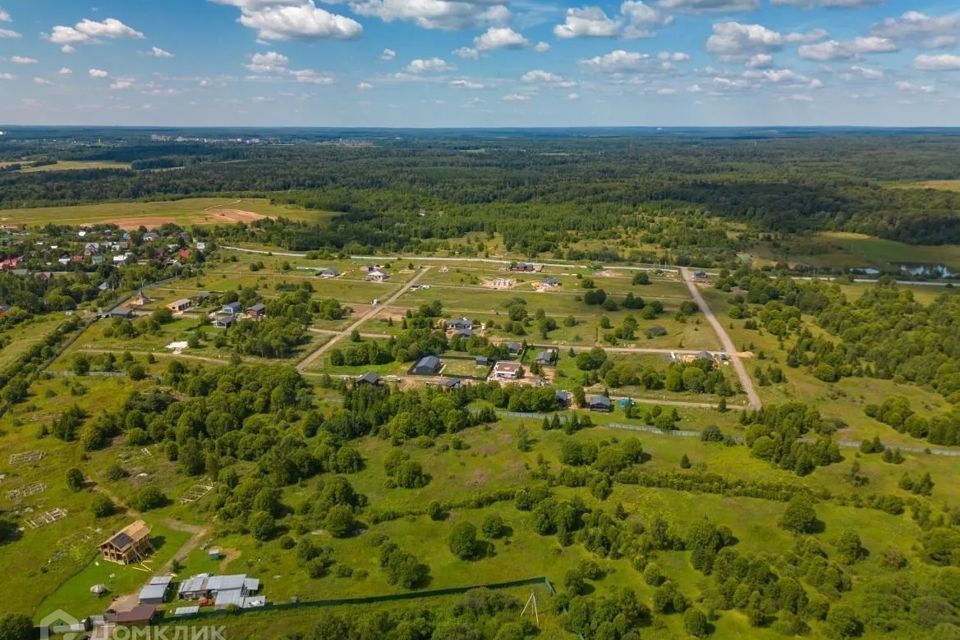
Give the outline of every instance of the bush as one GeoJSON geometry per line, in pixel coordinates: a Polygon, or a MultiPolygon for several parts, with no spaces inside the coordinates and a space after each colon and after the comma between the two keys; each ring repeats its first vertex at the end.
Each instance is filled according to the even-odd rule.
{"type": "Polygon", "coordinates": [[[785,530],[800,534],[806,534],[815,532],[818,528],[820,524],[813,508],[806,497],[798,496],[794,496],[789,503],[784,513],[779,522],[779,526],[785,530]]]}
{"type": "Polygon", "coordinates": [[[683,619],[685,631],[690,635],[699,638],[706,637],[709,633],[709,624],[706,615],[698,609],[692,608],[686,611],[683,619]]]}
{"type": "Polygon", "coordinates": [[[477,537],[477,531],[475,526],[468,522],[460,522],[455,525],[448,539],[448,544],[451,551],[458,558],[464,560],[472,560],[478,555],[480,547],[477,537]]]}
{"type": "Polygon", "coordinates": [[[83,474],[78,468],[70,468],[66,474],[66,484],[71,491],[76,492],[83,490],[85,482],[83,474]]]}
{"type": "Polygon", "coordinates": [[[342,538],[350,536],[354,531],[356,527],[356,522],[353,511],[350,507],[343,505],[336,505],[329,510],[325,519],[325,527],[330,534],[336,538],[342,538]]]}
{"type": "Polygon", "coordinates": [[[91,503],[91,511],[96,518],[102,518],[112,516],[116,511],[116,507],[110,499],[103,495],[97,494],[91,503]]]}
{"type": "Polygon", "coordinates": [[[130,502],[131,506],[138,511],[148,511],[162,507],[168,504],[169,501],[166,495],[158,488],[153,486],[149,486],[142,489],[135,494],[130,502]]]}
{"type": "Polygon", "coordinates": [[[500,516],[491,514],[485,517],[481,528],[483,533],[487,538],[496,539],[502,537],[506,531],[506,526],[503,520],[500,516]]]}

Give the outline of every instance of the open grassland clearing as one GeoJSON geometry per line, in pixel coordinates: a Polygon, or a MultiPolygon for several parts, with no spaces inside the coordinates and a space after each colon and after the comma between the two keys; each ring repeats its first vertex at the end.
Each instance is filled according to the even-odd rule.
{"type": "Polygon", "coordinates": [[[135,229],[142,225],[149,228],[171,223],[183,226],[228,224],[241,222],[248,223],[267,217],[319,221],[326,219],[328,214],[316,211],[307,211],[296,207],[272,204],[268,199],[256,198],[188,198],[184,200],[140,202],[121,202],[85,205],[0,210],[0,223],[34,226],[48,224],[73,225],[114,224],[127,229],[135,229]]]}
{"type": "Polygon", "coordinates": [[[131,163],[110,161],[70,161],[62,160],[51,164],[44,164],[37,166],[30,166],[30,161],[18,162],[0,162],[0,168],[1,168],[21,163],[22,167],[18,172],[22,173],[55,172],[61,171],[84,170],[101,170],[105,169],[128,170],[131,168],[131,163]]]}
{"type": "Polygon", "coordinates": [[[0,372],[13,364],[26,352],[36,344],[41,342],[63,322],[64,317],[57,314],[53,314],[35,318],[0,334],[0,372]]]}
{"type": "Polygon", "coordinates": [[[764,263],[784,262],[793,265],[801,264],[824,269],[837,269],[844,270],[873,268],[878,270],[898,272],[900,264],[944,265],[955,272],[960,271],[960,245],[943,245],[935,246],[913,245],[850,232],[821,232],[813,235],[794,238],[777,246],[762,245],[750,251],[764,263]]]}

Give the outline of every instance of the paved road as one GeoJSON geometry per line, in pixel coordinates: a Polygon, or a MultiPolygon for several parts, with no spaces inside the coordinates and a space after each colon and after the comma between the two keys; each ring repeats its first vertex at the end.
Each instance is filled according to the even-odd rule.
{"type": "Polygon", "coordinates": [[[748,397],[751,408],[757,410],[762,407],[762,403],[737,349],[723,326],[709,307],[695,283],[688,269],[682,268],[681,274],[689,289],[692,297],[713,328],[730,358],[739,378],[744,391],[748,397]]]}
{"type": "Polygon", "coordinates": [[[335,334],[332,339],[304,358],[297,366],[298,372],[302,373],[306,370],[335,344],[345,336],[351,334],[354,330],[358,330],[361,325],[375,317],[382,309],[391,305],[420,280],[432,267],[426,266],[416,276],[407,282],[397,291],[379,305],[373,308],[344,330],[335,334]]]}

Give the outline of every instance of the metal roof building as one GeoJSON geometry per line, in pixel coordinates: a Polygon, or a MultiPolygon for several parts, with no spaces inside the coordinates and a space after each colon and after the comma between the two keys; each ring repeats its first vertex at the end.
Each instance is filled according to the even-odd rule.
{"type": "Polygon", "coordinates": [[[162,604],[171,585],[172,581],[172,576],[155,576],[150,581],[140,592],[138,598],[139,604],[162,604]]]}

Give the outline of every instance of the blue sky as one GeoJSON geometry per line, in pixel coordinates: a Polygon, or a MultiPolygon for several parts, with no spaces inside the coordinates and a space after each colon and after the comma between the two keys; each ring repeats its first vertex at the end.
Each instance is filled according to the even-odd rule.
{"type": "Polygon", "coordinates": [[[581,4],[543,0],[105,0],[90,5],[80,0],[0,0],[0,124],[396,126],[401,127],[496,126],[657,126],[803,125],[960,126],[960,2],[911,0],[635,0],[581,4]]]}

